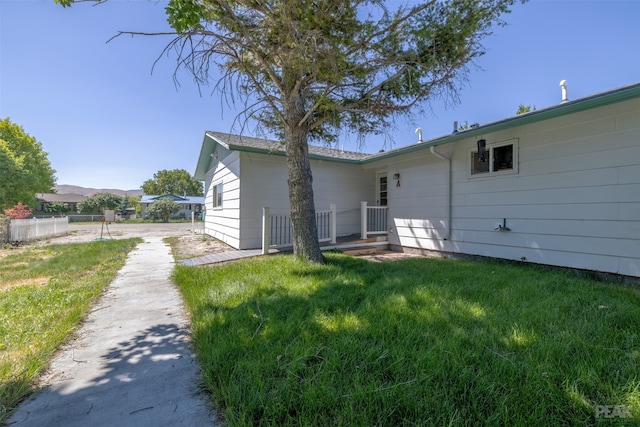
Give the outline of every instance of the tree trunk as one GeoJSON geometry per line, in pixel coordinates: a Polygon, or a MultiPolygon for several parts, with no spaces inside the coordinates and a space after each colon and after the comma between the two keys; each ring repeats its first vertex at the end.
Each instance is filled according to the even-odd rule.
{"type": "Polygon", "coordinates": [[[293,230],[293,245],[294,257],[317,263],[324,263],[318,240],[317,226],[312,183],[312,175],[308,151],[308,137],[309,131],[306,125],[299,126],[301,120],[304,115],[304,108],[302,96],[294,96],[289,102],[286,109],[285,118],[287,122],[285,126],[285,136],[288,172],[288,184],[292,226],[293,230]]]}

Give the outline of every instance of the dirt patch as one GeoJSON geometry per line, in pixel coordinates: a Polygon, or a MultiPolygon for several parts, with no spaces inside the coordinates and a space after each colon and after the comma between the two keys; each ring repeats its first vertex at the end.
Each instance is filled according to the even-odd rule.
{"type": "Polygon", "coordinates": [[[417,254],[406,253],[386,250],[380,250],[372,248],[361,249],[345,250],[344,253],[349,255],[356,256],[378,262],[394,261],[415,258],[424,258],[425,256],[417,254]]]}
{"type": "Polygon", "coordinates": [[[6,258],[7,257],[11,255],[13,255],[25,250],[26,247],[28,247],[28,244],[25,244],[25,245],[13,247],[8,246],[8,245],[4,247],[0,246],[0,259],[6,258]]]}
{"type": "Polygon", "coordinates": [[[26,278],[11,280],[4,282],[0,282],[0,291],[5,291],[14,288],[24,286],[38,286],[46,284],[50,278],[45,276],[45,277],[30,278],[26,278]]]}
{"type": "MultiPolygon", "coordinates": [[[[119,239],[135,237],[158,237],[169,238],[176,258],[181,259],[193,258],[213,253],[218,253],[235,249],[203,233],[202,223],[154,223],[132,224],[123,223],[105,224],[96,223],[94,224],[69,224],[69,231],[66,235],[49,238],[26,244],[20,248],[44,246],[54,244],[77,243],[83,243],[106,239],[119,239]]],[[[16,249],[0,249],[0,259],[12,253],[16,249]]]]}
{"type": "Polygon", "coordinates": [[[177,236],[169,238],[168,240],[176,259],[186,259],[200,257],[209,254],[235,250],[234,248],[216,239],[204,234],[188,234],[190,235],[177,236]]]}
{"type": "MultiPolygon", "coordinates": [[[[43,240],[26,246],[38,246],[51,244],[88,242],[100,239],[117,239],[133,237],[143,237],[152,236],[168,238],[175,258],[180,260],[199,257],[210,254],[236,250],[226,244],[203,233],[203,227],[201,223],[192,224],[188,223],[171,223],[167,224],[159,223],[129,224],[124,223],[108,224],[104,225],[98,223],[94,224],[70,224],[68,235],[43,240]]],[[[377,262],[398,260],[425,256],[413,254],[379,250],[371,248],[344,250],[348,254],[373,260],[377,262]]],[[[0,249],[0,258],[11,253],[13,249],[0,249]]]]}

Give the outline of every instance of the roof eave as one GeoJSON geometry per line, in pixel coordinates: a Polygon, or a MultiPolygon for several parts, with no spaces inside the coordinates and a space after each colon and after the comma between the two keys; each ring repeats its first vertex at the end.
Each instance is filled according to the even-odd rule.
{"type": "MultiPolygon", "coordinates": [[[[283,151],[266,149],[241,145],[233,144],[229,144],[228,147],[230,150],[271,155],[286,157],[286,153],[283,151]]],[[[319,155],[320,154],[309,153],[309,160],[321,160],[345,163],[358,164],[362,163],[360,159],[350,159],[319,155]]]]}
{"type": "Polygon", "coordinates": [[[210,161],[211,156],[215,150],[216,143],[228,149],[230,147],[226,143],[210,133],[210,132],[206,130],[194,174],[194,179],[201,181],[205,181],[207,171],[210,161]],[[207,143],[209,139],[212,143],[207,143]]]}
{"type": "Polygon", "coordinates": [[[595,108],[629,100],[640,97],[640,82],[623,87],[604,93],[594,95],[573,101],[569,101],[539,110],[507,118],[453,134],[443,136],[430,140],[403,147],[383,153],[376,153],[362,160],[361,164],[365,164],[410,153],[427,148],[455,142],[471,137],[484,135],[512,128],[584,111],[595,108]]]}
{"type": "MultiPolygon", "coordinates": [[[[349,159],[309,153],[309,158],[313,160],[320,160],[351,164],[363,165],[382,160],[408,154],[434,146],[457,142],[461,140],[538,122],[595,108],[629,100],[640,97],[640,83],[636,83],[616,89],[567,102],[542,109],[504,119],[453,134],[441,136],[436,138],[381,153],[376,153],[360,159],[349,159]]],[[[215,145],[219,144],[226,149],[231,150],[280,156],[285,157],[286,155],[284,151],[254,147],[237,144],[229,144],[207,131],[204,138],[194,177],[195,179],[204,181],[210,161],[210,157],[215,150],[215,145]],[[207,143],[209,138],[212,143],[207,143]]]]}

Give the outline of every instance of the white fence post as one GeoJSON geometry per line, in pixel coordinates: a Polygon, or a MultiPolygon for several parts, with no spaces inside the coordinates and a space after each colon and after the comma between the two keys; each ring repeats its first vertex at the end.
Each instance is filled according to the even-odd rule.
{"type": "Polygon", "coordinates": [[[270,207],[263,207],[263,213],[262,236],[262,254],[265,255],[269,254],[270,234],[269,208],[270,207]]]}
{"type": "Polygon", "coordinates": [[[361,239],[367,239],[367,202],[365,201],[361,201],[361,239]]]}
{"type": "Polygon", "coordinates": [[[9,222],[8,236],[7,237],[10,242],[21,242],[35,240],[52,236],[64,234],[68,232],[68,217],[62,218],[57,218],[53,217],[49,218],[14,219],[9,222]]]}
{"type": "Polygon", "coordinates": [[[331,244],[336,244],[337,242],[337,217],[336,204],[331,203],[333,204],[330,204],[330,225],[331,229],[330,234],[331,244]]]}

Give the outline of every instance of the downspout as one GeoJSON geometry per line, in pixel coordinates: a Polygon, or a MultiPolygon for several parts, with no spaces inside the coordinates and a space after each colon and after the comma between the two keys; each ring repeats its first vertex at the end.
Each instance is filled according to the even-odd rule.
{"type": "Polygon", "coordinates": [[[449,158],[436,151],[435,150],[435,146],[431,146],[430,151],[433,155],[443,160],[447,161],[447,200],[447,227],[445,236],[443,240],[449,240],[451,231],[452,213],[452,171],[451,158],[449,158]]]}

